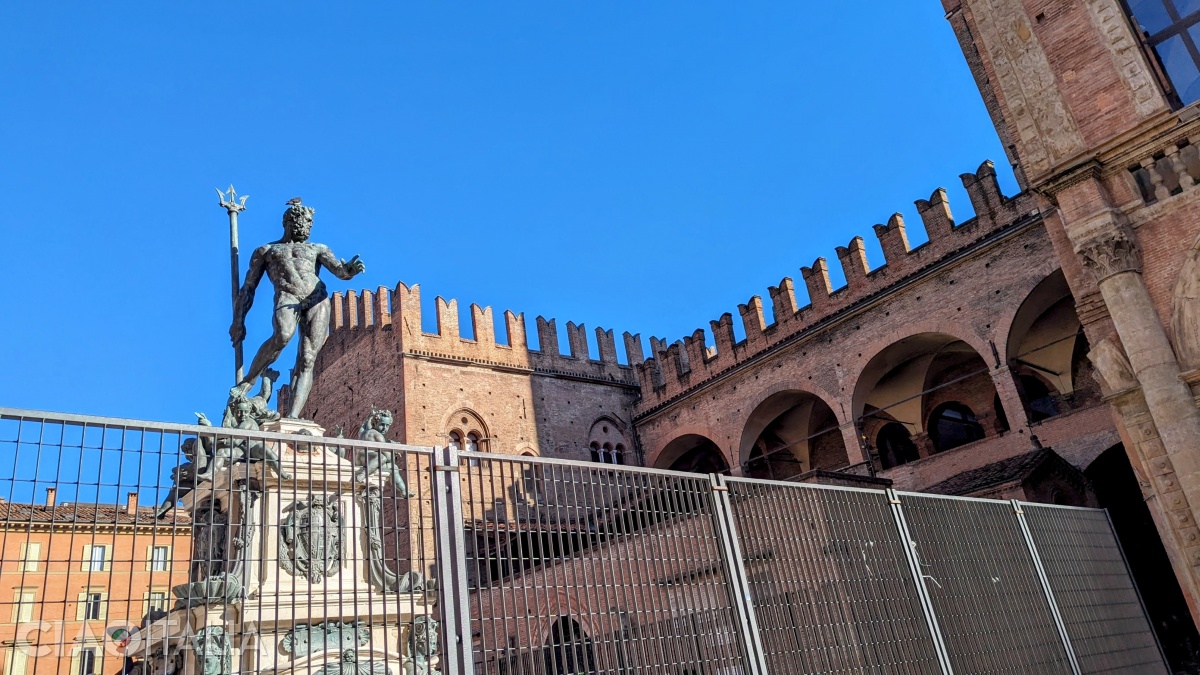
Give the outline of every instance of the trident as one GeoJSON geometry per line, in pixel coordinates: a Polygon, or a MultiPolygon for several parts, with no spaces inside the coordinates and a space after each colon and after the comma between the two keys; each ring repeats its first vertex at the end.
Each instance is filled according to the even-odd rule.
{"type": "MultiPolygon", "coordinates": [[[[245,205],[248,195],[242,195],[239,199],[231,183],[227,193],[216,188],[220,199],[219,205],[226,209],[229,216],[232,296],[235,317],[237,313],[237,305],[240,289],[239,245],[238,240],[238,213],[245,210],[245,205]]],[[[243,345],[239,342],[234,344],[236,375],[235,384],[241,383],[244,375],[243,368],[243,345]]]]}

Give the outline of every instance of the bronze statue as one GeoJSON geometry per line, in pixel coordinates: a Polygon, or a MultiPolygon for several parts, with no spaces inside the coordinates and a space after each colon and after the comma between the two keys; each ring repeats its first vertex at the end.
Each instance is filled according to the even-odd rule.
{"type": "Polygon", "coordinates": [[[284,236],[278,241],[259,247],[252,255],[248,272],[235,304],[230,336],[235,345],[240,345],[246,336],[245,317],[253,303],[257,287],[265,272],[273,283],[275,290],[272,336],[260,347],[243,379],[231,391],[232,397],[245,396],[258,378],[278,357],[297,331],[301,336],[291,384],[291,404],[287,417],[298,418],[311,391],[316,358],[327,337],[331,311],[331,305],[325,285],[319,278],[320,267],[324,267],[340,279],[348,280],[365,271],[364,263],[355,256],[349,261],[339,260],[327,246],[309,241],[315,209],[302,205],[299,198],[291,199],[283,216],[284,236]]]}
{"type": "MultiPolygon", "coordinates": [[[[403,475],[402,459],[398,460],[392,452],[370,448],[361,448],[343,447],[337,444],[330,446],[333,451],[359,468],[355,475],[356,480],[365,481],[368,476],[378,471],[389,479],[398,496],[405,498],[413,496],[408,490],[403,475]]],[[[392,411],[376,409],[372,406],[371,413],[362,424],[358,433],[358,439],[382,443],[391,443],[385,435],[393,423],[392,411]]]]}
{"type": "MultiPolygon", "coordinates": [[[[179,465],[173,472],[174,484],[156,513],[156,517],[160,518],[175,507],[176,503],[194,490],[199,482],[211,482],[219,469],[237,461],[257,462],[264,461],[283,479],[291,478],[290,473],[284,471],[277,453],[266,443],[260,440],[226,436],[216,437],[201,434],[198,438],[186,438],[180,447],[188,461],[179,465]]],[[[280,414],[267,408],[273,392],[273,383],[280,377],[277,371],[269,368],[263,373],[261,389],[256,396],[246,397],[235,392],[230,396],[222,417],[221,427],[260,431],[262,423],[278,419],[280,414]]],[[[202,426],[213,426],[204,413],[197,412],[198,424],[202,426]]]]}

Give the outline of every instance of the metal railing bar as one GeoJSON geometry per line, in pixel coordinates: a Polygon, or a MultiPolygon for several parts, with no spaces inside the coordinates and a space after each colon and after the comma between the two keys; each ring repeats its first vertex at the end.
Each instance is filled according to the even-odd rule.
{"type": "Polygon", "coordinates": [[[1024,516],[1020,500],[1011,500],[1013,515],[1015,517],[1025,541],[1039,581],[1042,587],[1053,621],[1062,641],[1062,645],[1066,652],[1072,673],[1080,675],[1080,667],[1053,592],[1041,560],[1037,547],[1024,516]]]}

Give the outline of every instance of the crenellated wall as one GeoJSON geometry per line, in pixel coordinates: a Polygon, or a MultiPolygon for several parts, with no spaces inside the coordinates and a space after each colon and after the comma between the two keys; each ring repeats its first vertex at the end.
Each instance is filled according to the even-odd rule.
{"type": "Polygon", "coordinates": [[[395,289],[380,287],[374,292],[366,290],[332,294],[333,316],[330,339],[351,339],[355,331],[394,331],[399,349],[410,353],[459,360],[631,384],[635,383],[635,366],[643,360],[640,336],[626,332],[623,336],[630,364],[618,364],[613,330],[601,328],[593,330],[599,359],[591,359],[589,355],[588,330],[583,323],[566,322],[569,351],[565,354],[560,353],[557,321],[539,316],[535,319],[539,349],[528,349],[525,316],[508,310],[503,313],[508,345],[496,342],[493,308],[470,304],[473,338],[463,338],[460,328],[457,299],[436,298],[436,334],[422,331],[421,289],[419,285],[408,286],[400,282],[395,289]]]}
{"type": "Polygon", "coordinates": [[[939,187],[929,198],[915,201],[929,240],[915,249],[910,246],[903,217],[897,212],[885,224],[873,226],[886,258],[883,265],[871,270],[861,236],[853,238],[846,247],[837,247],[836,254],[848,283],[837,290],[832,287],[827,259],[822,256],[801,270],[810,303],[799,307],[793,279],[786,277],[767,290],[773,310],[768,320],[761,296],[754,296],[737,308],[746,338],[738,342],[735,338],[732,314],[727,313],[710,323],[713,347],[708,347],[704,328],[669,345],[663,340],[651,338],[652,355],[637,366],[642,396],[639,409],[645,410],[672,399],[719,374],[724,373],[818,325],[901,284],[933,266],[989,236],[1028,221],[1039,213],[1033,195],[1024,193],[1008,198],[1001,192],[992,162],[986,161],[975,172],[960,176],[976,215],[960,224],[955,222],[945,190],[939,187]]]}
{"type": "MultiPolygon", "coordinates": [[[[407,443],[445,445],[452,428],[479,432],[482,449],[509,454],[530,453],[576,459],[589,458],[588,432],[601,417],[616,420],[627,429],[626,448],[636,448],[631,426],[632,404],[637,392],[635,367],[619,363],[613,330],[594,329],[597,359],[590,358],[587,328],[582,323],[566,322],[569,353],[560,353],[557,321],[537,316],[535,327],[538,349],[530,349],[524,314],[504,311],[504,326],[508,345],[496,340],[493,308],[470,305],[473,339],[461,336],[457,299],[436,298],[436,333],[423,332],[420,286],[400,284],[394,287],[333,294],[331,332],[317,363],[318,374],[308,414],[328,428],[342,425],[352,435],[373,406],[393,409],[397,420],[390,437],[407,443]]],[[[628,357],[634,365],[643,361],[639,335],[623,334],[628,357]]]]}

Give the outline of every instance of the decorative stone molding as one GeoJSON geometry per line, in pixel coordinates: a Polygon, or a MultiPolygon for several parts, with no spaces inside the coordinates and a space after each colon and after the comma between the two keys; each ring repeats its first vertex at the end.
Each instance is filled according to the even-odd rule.
{"type": "Polygon", "coordinates": [[[1139,384],[1128,360],[1120,347],[1116,345],[1112,338],[1108,337],[1097,343],[1089,352],[1087,356],[1094,367],[1094,372],[1102,387],[1112,397],[1138,388],[1139,384]]]}
{"type": "Polygon", "coordinates": [[[328,499],[324,496],[317,496],[309,501],[297,501],[281,525],[279,536],[280,566],[291,575],[305,578],[312,583],[317,583],[337,572],[344,555],[343,519],[337,499],[328,499]]]}
{"type": "Polygon", "coordinates": [[[281,648],[296,658],[304,657],[310,654],[333,649],[344,650],[354,650],[358,647],[368,644],[370,640],[370,630],[365,626],[360,626],[355,622],[326,621],[322,623],[307,625],[298,625],[284,636],[281,642],[281,648]]]}
{"type": "MultiPolygon", "coordinates": [[[[1188,250],[1172,291],[1172,306],[1171,329],[1175,352],[1181,367],[1193,371],[1200,367],[1200,238],[1197,238],[1188,250]]],[[[1184,378],[1192,387],[1193,393],[1196,392],[1195,378],[1188,380],[1185,373],[1184,378]]]]}
{"type": "Polygon", "coordinates": [[[1160,91],[1156,80],[1134,35],[1122,7],[1116,0],[1086,0],[1086,5],[1093,24],[1104,42],[1117,72],[1121,74],[1130,94],[1137,113],[1144,118],[1167,109],[1166,102],[1160,91]]]}
{"type": "Polygon", "coordinates": [[[1119,273],[1131,271],[1141,272],[1140,252],[1136,242],[1121,228],[1107,236],[1090,240],[1077,247],[1076,251],[1081,257],[1084,266],[1090,270],[1098,284],[1119,273]]]}
{"type": "Polygon", "coordinates": [[[1021,3],[1008,0],[966,0],[973,15],[986,58],[991,62],[1000,96],[1005,103],[1005,116],[1010,120],[1018,138],[1021,156],[1031,178],[1048,172],[1053,166],[1084,148],[1082,136],[1066,108],[1048,58],[1030,27],[1030,19],[1021,3]]]}

